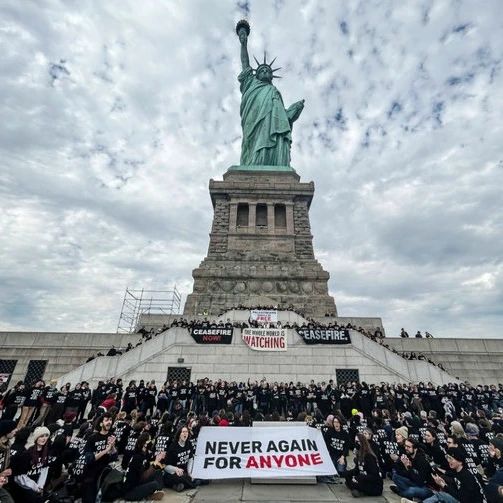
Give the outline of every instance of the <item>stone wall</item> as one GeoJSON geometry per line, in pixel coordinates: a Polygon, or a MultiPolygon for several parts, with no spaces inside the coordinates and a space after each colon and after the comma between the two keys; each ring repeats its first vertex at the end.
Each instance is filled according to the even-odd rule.
{"type": "Polygon", "coordinates": [[[437,338],[428,339],[424,338],[387,338],[386,343],[400,352],[409,352],[422,353],[436,362],[441,362],[448,372],[464,381],[468,381],[472,384],[486,384],[503,383],[503,339],[481,339],[437,338]]]}
{"type": "Polygon", "coordinates": [[[10,383],[20,380],[24,381],[30,360],[46,360],[47,364],[44,376],[46,380],[56,378],[85,363],[90,356],[99,352],[106,353],[113,345],[119,348],[126,347],[129,341],[134,345],[138,342],[139,335],[108,333],[81,333],[41,332],[0,332],[0,359],[17,361],[10,383]]]}
{"type": "Polygon", "coordinates": [[[314,259],[314,254],[312,242],[312,238],[308,210],[309,201],[304,198],[297,198],[294,205],[294,217],[295,239],[295,255],[301,259],[314,259]]]}
{"type": "MultiPolygon", "coordinates": [[[[11,383],[24,379],[29,360],[49,360],[43,379],[58,378],[65,374],[82,375],[83,369],[98,366],[105,377],[115,377],[118,370],[125,376],[133,375],[138,376],[144,371],[158,379],[165,378],[168,366],[190,366],[194,376],[210,375],[216,378],[246,376],[259,378],[261,373],[281,379],[286,378],[285,372],[294,379],[334,374],[335,368],[356,368],[360,370],[360,379],[375,382],[392,379],[403,381],[408,374],[410,380],[431,380],[438,382],[446,376],[437,375],[438,369],[418,360],[409,362],[355,332],[352,336],[353,343],[351,347],[306,346],[292,331],[290,335],[290,347],[286,353],[261,353],[252,351],[241,343],[237,331],[233,347],[197,345],[193,342],[186,329],[175,329],[137,347],[125,357],[102,357],[82,366],[90,355],[100,351],[106,353],[111,346],[124,347],[130,342],[136,344],[139,335],[125,335],[110,333],[54,333],[0,332],[0,359],[18,360],[11,383]],[[141,366],[136,370],[131,368],[133,363],[141,366]],[[178,363],[178,358],[184,358],[184,363],[178,363]]],[[[423,352],[436,361],[442,362],[451,375],[475,384],[489,384],[503,382],[503,341],[486,339],[403,339],[389,338],[384,341],[398,350],[423,352]]],[[[380,323],[379,318],[350,318],[355,325],[374,327],[380,323]]],[[[225,314],[232,319],[241,319],[247,311],[235,311],[225,314]]],[[[296,313],[288,313],[288,320],[293,322],[298,320],[296,313]]]]}
{"type": "Polygon", "coordinates": [[[351,332],[352,344],[341,346],[319,345],[306,345],[293,329],[288,331],[288,350],[284,352],[263,352],[250,350],[241,339],[240,330],[235,330],[232,345],[196,345],[186,329],[173,328],[122,356],[98,358],[62,377],[60,382],[79,382],[83,380],[94,382],[112,375],[126,381],[143,379],[164,382],[169,367],[180,367],[191,368],[191,380],[207,377],[214,380],[222,378],[239,381],[267,379],[271,381],[295,381],[308,382],[312,379],[325,382],[336,377],[336,369],[358,369],[360,380],[368,383],[387,382],[410,382],[412,369],[414,377],[431,380],[439,384],[453,380],[451,376],[424,365],[416,369],[416,362],[408,362],[376,343],[356,332],[351,332]]]}
{"type": "Polygon", "coordinates": [[[214,201],[214,215],[208,252],[208,255],[216,255],[225,253],[227,250],[227,237],[229,225],[229,203],[226,197],[216,197],[214,201]]]}
{"type": "Polygon", "coordinates": [[[208,255],[193,272],[194,284],[192,292],[187,298],[183,314],[191,317],[203,313],[214,316],[237,305],[253,306],[262,304],[295,307],[310,317],[337,313],[334,301],[328,291],[329,275],[314,258],[309,216],[309,208],[314,192],[314,184],[302,183],[294,172],[257,172],[234,169],[225,174],[223,181],[210,180],[210,193],[214,209],[214,216],[210,240],[208,255]],[[249,211],[248,225],[237,225],[237,212],[240,204],[248,205],[249,211]],[[267,225],[257,225],[256,209],[260,204],[267,208],[267,225]],[[278,204],[284,209],[284,221],[277,227],[275,220],[275,208],[278,204]]]}

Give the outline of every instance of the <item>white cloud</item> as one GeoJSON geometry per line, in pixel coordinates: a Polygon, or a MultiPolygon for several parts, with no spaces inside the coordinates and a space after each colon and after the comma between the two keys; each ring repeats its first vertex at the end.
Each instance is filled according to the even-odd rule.
{"type": "Polygon", "coordinates": [[[496,0],[486,2],[483,9],[472,2],[371,2],[289,1],[141,3],[119,0],[99,3],[35,3],[3,2],[0,8],[0,97],[0,152],[3,164],[0,173],[0,310],[3,329],[74,330],[115,330],[124,287],[164,287],[177,283],[186,295],[191,290],[190,274],[206,253],[212,213],[207,187],[209,178],[217,178],[239,159],[239,48],[234,31],[235,22],[246,15],[251,23],[250,51],[258,56],[265,50],[283,67],[278,85],[287,104],[305,97],[306,107],[294,130],[293,164],[304,180],[315,180],[317,190],[310,214],[317,254],[332,277],[330,284],[341,315],[382,316],[388,332],[396,334],[401,326],[447,336],[475,333],[498,337],[503,320],[502,243],[502,211],[500,192],[503,174],[501,109],[503,104],[502,37],[496,0]]]}

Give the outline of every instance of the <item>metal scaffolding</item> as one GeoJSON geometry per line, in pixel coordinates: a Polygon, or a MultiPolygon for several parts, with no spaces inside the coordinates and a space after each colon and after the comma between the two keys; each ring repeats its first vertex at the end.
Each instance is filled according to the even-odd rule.
{"type": "Polygon", "coordinates": [[[117,333],[132,333],[136,331],[138,321],[141,315],[146,314],[180,314],[181,296],[175,285],[171,290],[156,290],[134,289],[126,288],[121,311],[117,328],[117,333]]]}

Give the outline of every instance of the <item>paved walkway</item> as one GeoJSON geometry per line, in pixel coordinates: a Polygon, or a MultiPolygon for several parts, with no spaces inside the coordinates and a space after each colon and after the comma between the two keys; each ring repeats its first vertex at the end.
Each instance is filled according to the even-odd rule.
{"type": "Polygon", "coordinates": [[[323,484],[309,485],[287,485],[251,484],[247,478],[234,480],[216,481],[206,486],[202,486],[197,489],[180,493],[175,493],[171,490],[165,489],[166,495],[162,501],[166,503],[263,503],[344,503],[360,501],[370,503],[400,503],[400,498],[389,490],[390,481],[385,481],[385,489],[382,497],[364,497],[355,499],[344,485],[323,484]]]}

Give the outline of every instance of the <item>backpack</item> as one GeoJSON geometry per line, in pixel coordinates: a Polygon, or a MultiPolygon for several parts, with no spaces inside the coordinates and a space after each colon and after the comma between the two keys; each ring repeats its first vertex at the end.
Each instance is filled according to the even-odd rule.
{"type": "Polygon", "coordinates": [[[122,496],[124,491],[123,480],[124,473],[112,467],[107,466],[100,475],[98,482],[98,493],[96,499],[96,503],[108,502],[112,502],[122,496]]]}

